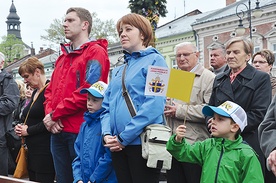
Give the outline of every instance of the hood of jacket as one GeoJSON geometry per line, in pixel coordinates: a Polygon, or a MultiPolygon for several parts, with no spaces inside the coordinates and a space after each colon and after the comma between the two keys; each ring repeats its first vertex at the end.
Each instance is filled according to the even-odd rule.
{"type": "MultiPolygon", "coordinates": [[[[81,54],[84,48],[89,46],[91,44],[97,44],[101,47],[105,49],[107,52],[108,43],[106,39],[99,39],[97,40],[93,39],[89,39],[89,41],[88,41],[80,46],[80,47],[74,50],[74,52],[79,53],[81,54]]],[[[63,53],[64,54],[66,55],[70,53],[71,51],[72,53],[72,49],[69,47],[71,47],[71,43],[64,43],[66,44],[61,43],[60,46],[61,44],[61,49],[63,53]]]]}
{"type": "Polygon", "coordinates": [[[124,54],[124,58],[126,63],[127,63],[133,58],[144,57],[149,55],[153,53],[156,53],[161,55],[161,53],[156,50],[156,49],[151,46],[147,47],[146,49],[142,50],[141,50],[137,52],[130,53],[124,50],[123,52],[124,54]]]}

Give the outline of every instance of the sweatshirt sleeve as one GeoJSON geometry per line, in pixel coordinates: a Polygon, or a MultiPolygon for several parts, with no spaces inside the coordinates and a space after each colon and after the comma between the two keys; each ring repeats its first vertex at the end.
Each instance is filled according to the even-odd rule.
{"type": "Polygon", "coordinates": [[[196,163],[200,165],[203,165],[203,157],[201,156],[202,146],[201,142],[197,142],[192,145],[192,146],[183,139],[183,140],[184,141],[180,142],[175,141],[175,136],[177,135],[172,135],[168,142],[167,143],[166,148],[167,146],[167,151],[175,158],[179,161],[182,162],[196,163]]]}
{"type": "Polygon", "coordinates": [[[111,173],[113,169],[112,164],[111,154],[110,149],[102,147],[105,149],[105,153],[98,161],[98,163],[93,173],[90,177],[90,181],[93,182],[104,182],[104,180],[106,180],[111,173]]]}

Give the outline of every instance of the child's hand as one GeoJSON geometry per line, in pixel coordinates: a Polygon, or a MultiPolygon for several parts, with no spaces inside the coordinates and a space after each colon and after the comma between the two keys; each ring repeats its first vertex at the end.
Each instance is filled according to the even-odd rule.
{"type": "Polygon", "coordinates": [[[176,135],[175,139],[177,142],[181,142],[183,139],[185,135],[186,130],[186,126],[184,125],[179,125],[176,129],[176,135]]]}

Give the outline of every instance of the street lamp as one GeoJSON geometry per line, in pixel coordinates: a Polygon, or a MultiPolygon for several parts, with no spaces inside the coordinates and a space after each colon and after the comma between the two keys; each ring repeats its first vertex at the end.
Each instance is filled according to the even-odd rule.
{"type": "MultiPolygon", "coordinates": [[[[248,7],[245,3],[241,3],[237,5],[236,10],[236,14],[239,18],[239,24],[237,28],[235,30],[238,36],[239,35],[243,35],[245,32],[245,27],[244,27],[242,22],[246,12],[247,14],[247,19],[249,22],[249,27],[250,39],[252,39],[252,30],[251,13],[252,9],[251,8],[251,0],[248,1],[248,7]],[[245,11],[239,7],[244,6],[246,9],[246,11],[245,11]]],[[[252,15],[257,18],[261,17],[262,13],[262,9],[261,11],[259,4],[260,2],[257,0],[256,3],[256,8],[253,10],[252,15]]]]}

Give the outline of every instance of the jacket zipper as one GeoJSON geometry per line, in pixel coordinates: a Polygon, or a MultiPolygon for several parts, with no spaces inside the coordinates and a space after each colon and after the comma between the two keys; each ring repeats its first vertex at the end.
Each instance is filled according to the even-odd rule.
{"type": "Polygon", "coordinates": [[[76,88],[77,90],[80,86],[80,72],[81,71],[77,70],[76,75],[77,82],[76,84],[76,88]]]}
{"type": "Polygon", "coordinates": [[[216,172],[215,181],[213,182],[217,183],[218,179],[219,168],[220,166],[221,161],[224,151],[224,146],[223,145],[225,141],[225,139],[223,139],[222,142],[222,146],[220,156],[218,163],[217,169],[216,172]]]}

